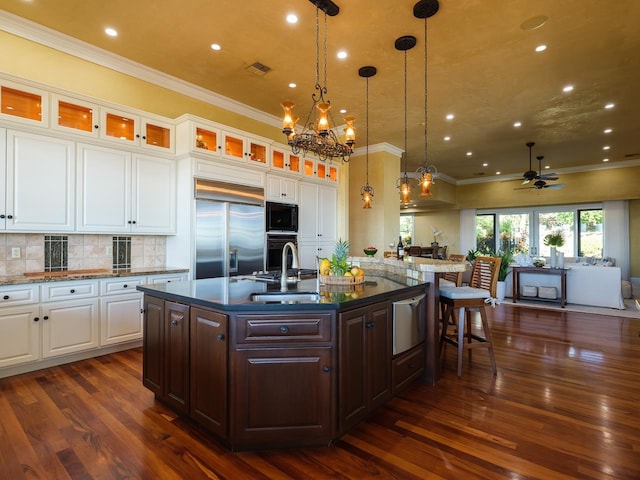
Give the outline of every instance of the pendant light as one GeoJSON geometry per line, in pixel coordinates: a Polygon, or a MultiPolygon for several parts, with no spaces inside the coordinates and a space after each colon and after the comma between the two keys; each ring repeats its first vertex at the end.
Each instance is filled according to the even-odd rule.
{"type": "Polygon", "coordinates": [[[437,166],[428,164],[427,153],[427,58],[427,19],[434,15],[439,9],[439,4],[438,0],[422,0],[414,5],[414,15],[415,17],[424,19],[424,163],[417,169],[418,181],[421,188],[420,197],[427,197],[432,196],[430,189],[438,175],[437,166]]]}
{"type": "Polygon", "coordinates": [[[411,203],[410,195],[411,191],[408,174],[407,173],[407,129],[407,51],[416,45],[416,37],[412,36],[401,36],[395,42],[395,47],[397,50],[404,51],[404,151],[402,155],[401,164],[404,159],[404,170],[396,185],[400,192],[400,204],[406,206],[411,203]]]}
{"type": "Polygon", "coordinates": [[[296,124],[299,118],[294,116],[293,111],[295,104],[289,100],[281,103],[284,112],[283,117],[283,133],[287,138],[287,142],[291,147],[294,154],[304,154],[311,153],[317,156],[321,161],[330,161],[341,158],[343,162],[348,162],[355,144],[355,117],[351,116],[345,117],[344,143],[341,143],[334,131],[333,119],[330,112],[331,102],[324,98],[328,91],[327,84],[327,15],[336,15],[339,10],[333,2],[319,1],[313,2],[316,6],[316,57],[315,88],[316,92],[312,94],[313,103],[301,132],[296,133],[296,124]],[[324,14],[324,46],[323,61],[324,74],[321,84],[320,71],[320,33],[319,19],[321,9],[324,14]]]}
{"type": "Polygon", "coordinates": [[[374,192],[373,188],[369,184],[368,167],[369,125],[368,121],[369,119],[369,104],[368,100],[369,96],[369,78],[373,76],[377,73],[376,67],[370,66],[365,66],[360,68],[358,72],[360,76],[366,79],[365,123],[366,127],[366,151],[365,155],[366,161],[366,183],[361,189],[361,194],[364,205],[363,206],[364,209],[370,209],[374,192]]]}

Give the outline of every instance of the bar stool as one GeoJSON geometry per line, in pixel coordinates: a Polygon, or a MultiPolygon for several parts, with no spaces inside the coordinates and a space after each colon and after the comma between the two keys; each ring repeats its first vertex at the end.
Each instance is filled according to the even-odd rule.
{"type": "Polygon", "coordinates": [[[469,286],[447,288],[440,290],[440,301],[445,307],[442,319],[442,327],[440,339],[440,351],[444,351],[445,342],[457,347],[457,375],[462,376],[463,352],[469,350],[469,360],[471,361],[471,350],[475,348],[487,348],[488,350],[494,375],[496,375],[497,371],[490,331],[485,311],[486,299],[495,298],[498,274],[501,259],[494,257],[478,257],[475,261],[472,272],[469,286]],[[479,312],[481,319],[484,337],[472,332],[471,323],[471,312],[479,312]],[[458,330],[453,335],[448,332],[450,322],[458,330]],[[458,313],[456,320],[456,309],[458,313]]]}

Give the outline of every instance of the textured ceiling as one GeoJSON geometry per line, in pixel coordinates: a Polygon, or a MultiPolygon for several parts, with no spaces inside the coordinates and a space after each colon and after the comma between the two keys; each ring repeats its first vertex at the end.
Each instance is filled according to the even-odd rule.
{"type": "MultiPolygon", "coordinates": [[[[534,157],[541,154],[554,171],[599,168],[606,157],[610,166],[640,158],[640,95],[637,91],[640,84],[640,0],[561,0],[440,0],[440,12],[427,20],[428,66],[428,161],[456,181],[495,176],[496,170],[505,175],[520,175],[529,168],[526,142],[535,140],[534,157]],[[548,17],[544,26],[532,29],[521,26],[537,16],[548,17]],[[542,54],[533,51],[540,43],[549,46],[542,54]],[[564,85],[574,85],[572,93],[562,93],[564,85]],[[603,108],[608,101],[616,104],[610,111],[603,108]],[[449,112],[456,115],[451,122],[444,118],[449,112]],[[522,128],[513,128],[514,121],[522,121],[522,128]]],[[[297,103],[296,112],[303,122],[310,108],[315,78],[315,6],[307,0],[214,0],[109,0],[30,0],[3,0],[1,7],[6,11],[277,116],[281,116],[280,101],[287,99],[297,103]],[[256,61],[271,68],[271,72],[259,77],[246,69],[256,61]],[[294,11],[300,19],[296,26],[285,23],[285,15],[294,11]],[[120,31],[117,38],[106,37],[102,30],[109,25],[120,31]],[[223,49],[215,53],[209,46],[216,41],[223,49]],[[297,82],[298,89],[289,89],[289,82],[297,82]]],[[[407,137],[409,172],[424,160],[424,20],[413,17],[414,0],[336,0],[341,13],[328,19],[328,93],[335,122],[341,124],[340,107],[357,117],[358,145],[365,145],[365,80],[357,75],[360,66],[377,66],[378,74],[369,80],[369,143],[387,142],[404,150],[404,53],[394,49],[395,39],[403,35],[417,36],[417,46],[407,52],[408,90],[407,137]],[[336,59],[338,49],[347,50],[347,60],[336,59]]]]}

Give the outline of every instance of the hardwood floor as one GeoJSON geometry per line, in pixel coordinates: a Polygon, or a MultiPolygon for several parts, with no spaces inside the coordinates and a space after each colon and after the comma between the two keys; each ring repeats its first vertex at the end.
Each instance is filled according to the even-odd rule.
{"type": "Polygon", "coordinates": [[[461,379],[456,376],[455,351],[449,346],[443,360],[444,375],[435,387],[417,383],[330,447],[233,453],[154,400],[141,383],[141,349],[137,349],[0,380],[0,479],[328,479],[430,479],[640,479],[640,320],[505,306],[489,310],[499,374],[493,377],[486,351],[475,351],[471,364],[466,357],[461,379]]]}

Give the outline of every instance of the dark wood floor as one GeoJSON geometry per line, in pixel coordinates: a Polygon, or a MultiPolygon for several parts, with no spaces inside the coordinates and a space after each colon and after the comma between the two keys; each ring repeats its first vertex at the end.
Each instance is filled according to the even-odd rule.
{"type": "Polygon", "coordinates": [[[474,351],[473,364],[465,363],[462,379],[455,375],[455,349],[448,347],[444,361],[444,378],[434,387],[416,384],[330,447],[233,453],[153,401],[153,395],[141,386],[141,349],[133,350],[0,380],[0,479],[326,479],[479,479],[640,479],[640,320],[503,306],[489,310],[498,366],[498,377],[492,376],[486,351],[474,351]]]}

